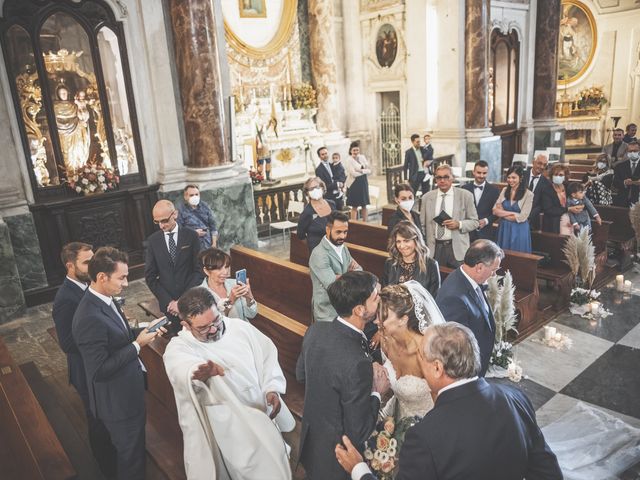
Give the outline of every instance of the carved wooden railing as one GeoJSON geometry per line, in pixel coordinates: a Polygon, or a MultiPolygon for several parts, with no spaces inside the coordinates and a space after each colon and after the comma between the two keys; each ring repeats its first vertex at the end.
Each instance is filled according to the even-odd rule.
{"type": "Polygon", "coordinates": [[[272,187],[265,187],[260,185],[254,186],[253,190],[258,236],[267,236],[269,233],[269,224],[289,220],[296,223],[299,215],[288,211],[290,201],[306,201],[303,191],[303,182],[295,183],[290,183],[284,182],[280,184],[272,187]]]}

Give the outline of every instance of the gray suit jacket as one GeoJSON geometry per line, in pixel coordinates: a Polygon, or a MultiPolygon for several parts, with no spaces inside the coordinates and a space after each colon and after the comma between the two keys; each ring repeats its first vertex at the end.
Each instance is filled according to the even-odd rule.
{"type": "Polygon", "coordinates": [[[338,316],[330,302],[327,292],[328,286],[335,281],[337,275],[341,275],[347,272],[352,259],[349,251],[345,245],[342,251],[342,262],[340,261],[336,252],[325,235],[317,246],[312,252],[309,259],[309,266],[313,289],[313,296],[312,300],[314,321],[331,321],[338,316]]]}
{"type": "Polygon", "coordinates": [[[611,158],[612,166],[613,166],[621,162],[624,158],[627,151],[628,145],[623,141],[618,149],[617,154],[617,158],[612,158],[613,146],[613,142],[603,147],[603,152],[607,154],[611,158]]]}
{"type": "MultiPolygon", "coordinates": [[[[469,232],[476,230],[479,224],[476,209],[474,203],[474,196],[466,190],[452,187],[454,193],[452,218],[460,223],[459,229],[451,231],[452,246],[455,258],[459,261],[463,261],[466,252],[470,245],[469,236],[469,232]]],[[[437,197],[441,190],[437,189],[429,192],[423,196],[421,200],[420,215],[421,222],[427,245],[430,251],[430,255],[433,256],[435,251],[437,223],[432,220],[436,216],[435,209],[437,197]]]]}

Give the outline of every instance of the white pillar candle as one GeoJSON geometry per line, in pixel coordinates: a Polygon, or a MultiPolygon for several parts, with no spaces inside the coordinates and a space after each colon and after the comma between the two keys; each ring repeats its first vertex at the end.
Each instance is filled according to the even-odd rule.
{"type": "Polygon", "coordinates": [[[544,331],[545,336],[545,340],[550,340],[555,337],[556,332],[556,328],[554,327],[549,326],[545,326],[545,333],[544,331]]]}
{"type": "Polygon", "coordinates": [[[558,333],[555,333],[555,340],[559,342],[560,341],[562,340],[562,334],[560,332],[556,332],[558,333]]]}
{"type": "Polygon", "coordinates": [[[627,279],[624,283],[624,292],[629,293],[631,292],[632,284],[632,282],[628,280],[627,279]]]}
{"type": "Polygon", "coordinates": [[[597,315],[599,311],[599,306],[600,306],[599,302],[591,302],[590,307],[591,308],[591,312],[593,315],[597,315]]]}
{"type": "Polygon", "coordinates": [[[622,275],[617,275],[616,278],[616,289],[619,291],[623,291],[624,287],[624,276],[622,275]]]}

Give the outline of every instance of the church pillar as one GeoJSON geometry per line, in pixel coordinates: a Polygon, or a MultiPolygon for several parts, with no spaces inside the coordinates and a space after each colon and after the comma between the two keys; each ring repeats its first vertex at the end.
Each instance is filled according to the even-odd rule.
{"type": "Polygon", "coordinates": [[[336,54],[334,39],[335,35],[333,25],[333,0],[309,0],[308,5],[310,35],[311,65],[317,93],[318,111],[316,118],[317,129],[321,132],[335,132],[339,130],[337,124],[338,116],[336,54]]]}
{"type": "Polygon", "coordinates": [[[364,82],[363,69],[364,71],[361,37],[359,2],[355,1],[342,1],[343,30],[343,42],[345,54],[344,64],[345,68],[344,78],[345,77],[347,132],[347,136],[353,139],[369,137],[369,133],[366,131],[364,114],[364,82]]]}
{"type": "Polygon", "coordinates": [[[502,160],[501,137],[493,135],[490,127],[488,113],[489,92],[488,85],[489,41],[490,27],[489,28],[490,0],[466,0],[465,5],[465,122],[467,141],[466,162],[474,162],[481,159],[489,162],[489,174],[488,179],[492,181],[499,181],[501,177],[502,160]]]}
{"type": "Polygon", "coordinates": [[[561,6],[561,0],[549,0],[542,2],[532,2],[537,5],[536,18],[535,51],[533,105],[534,143],[534,150],[545,150],[549,147],[564,147],[564,130],[557,121],[555,112],[557,91],[557,54],[561,6]]]}
{"type": "Polygon", "coordinates": [[[221,166],[231,162],[227,119],[225,114],[222,76],[219,56],[226,54],[216,35],[216,25],[214,7],[212,0],[169,0],[169,6],[176,60],[176,67],[182,103],[185,136],[188,152],[188,166],[197,168],[221,166]]]}

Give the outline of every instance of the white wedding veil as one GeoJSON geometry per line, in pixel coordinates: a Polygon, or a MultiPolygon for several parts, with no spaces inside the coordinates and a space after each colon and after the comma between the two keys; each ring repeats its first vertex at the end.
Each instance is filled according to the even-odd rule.
{"type": "Polygon", "coordinates": [[[408,289],[412,297],[415,307],[415,313],[419,323],[419,330],[421,334],[429,326],[435,324],[442,324],[446,322],[441,312],[431,294],[421,284],[414,280],[410,280],[402,284],[408,289]]]}

